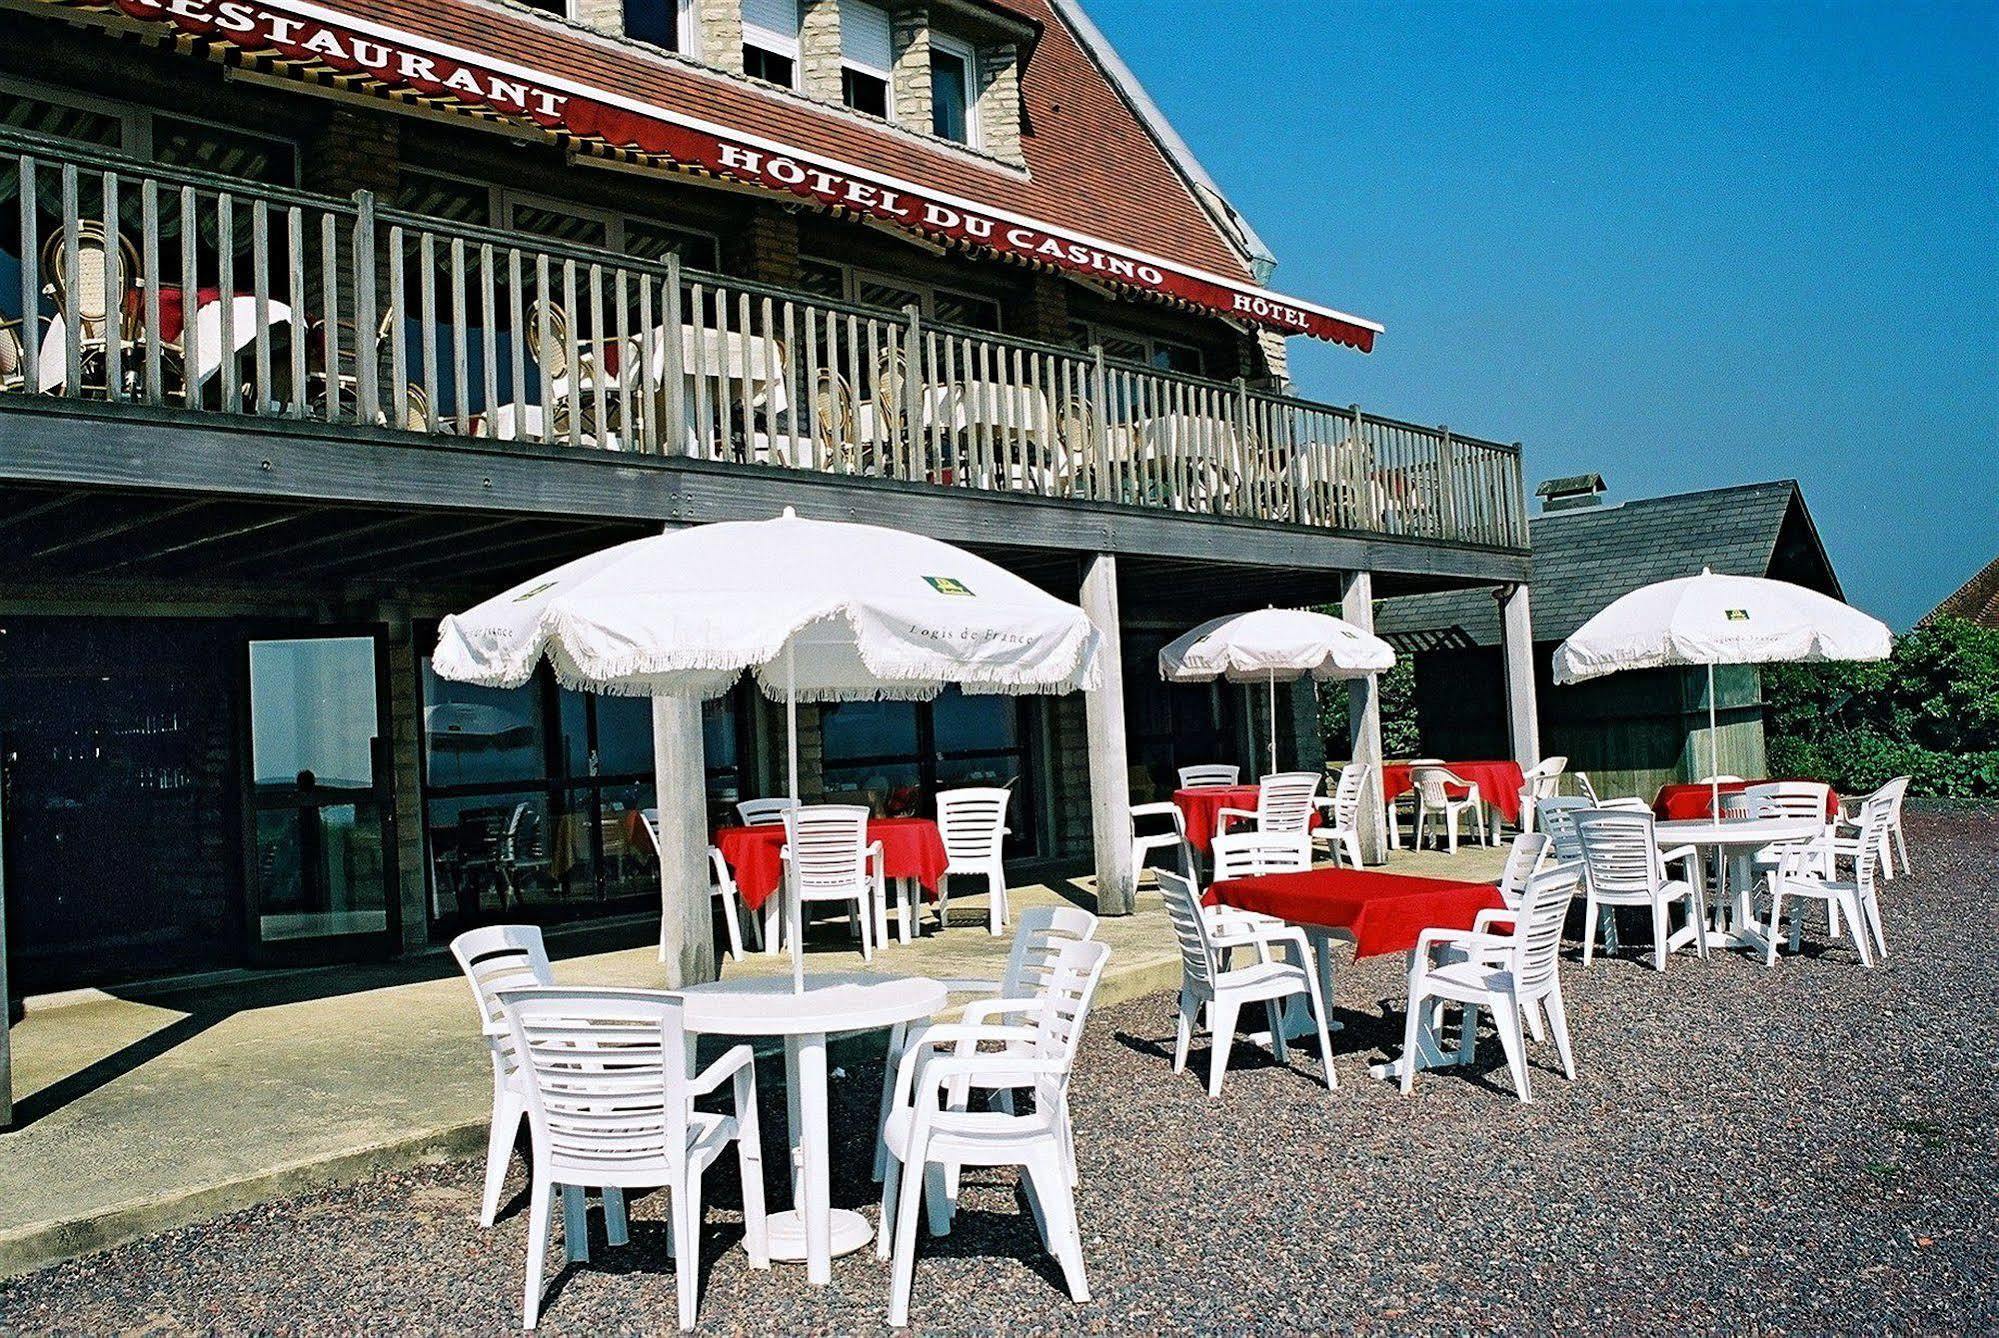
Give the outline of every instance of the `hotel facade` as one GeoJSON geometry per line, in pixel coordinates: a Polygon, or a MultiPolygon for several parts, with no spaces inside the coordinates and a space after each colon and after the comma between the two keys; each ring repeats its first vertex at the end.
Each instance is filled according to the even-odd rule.
{"type": "MultiPolygon", "coordinates": [[[[926,812],[940,786],[1011,783],[1014,867],[1097,872],[1109,908],[1129,898],[1128,805],[1167,794],[1178,763],[1257,760],[1262,695],[1158,682],[1157,648],[1203,617],[1267,604],[1338,605],[1360,622],[1388,595],[1483,587],[1499,598],[1510,641],[1504,697],[1516,755],[1535,755],[1519,447],[1295,395],[1285,341],[1306,336],[1372,350],[1378,325],[1269,288],[1274,260],[1071,0],[91,0],[0,0],[0,739],[8,988],[15,995],[174,973],[408,954],[492,919],[576,920],[656,907],[659,872],[634,818],[657,797],[647,703],[571,693],[547,678],[507,693],[439,681],[427,665],[438,619],[545,567],[664,527],[799,512],[906,527],[973,548],[1093,613],[1124,669],[1088,700],[961,697],[824,707],[805,718],[806,787],[887,813],[926,812]]],[[[780,723],[748,687],[707,709],[702,760],[679,783],[704,787],[712,813],[781,785],[780,723]]],[[[1320,765],[1317,706],[1305,691],[1279,709],[1285,756],[1320,765]]],[[[1365,684],[1352,690],[1353,756],[1379,756],[1376,710],[1365,684]]]]}

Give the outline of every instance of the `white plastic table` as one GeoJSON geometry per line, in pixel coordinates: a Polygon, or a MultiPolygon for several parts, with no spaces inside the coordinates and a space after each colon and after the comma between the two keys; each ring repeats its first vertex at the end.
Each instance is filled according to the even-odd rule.
{"type": "Polygon", "coordinates": [[[1711,910],[1711,924],[1686,926],[1669,940],[1669,952],[1703,933],[1707,948],[1750,947],[1762,952],[1769,944],[1756,920],[1751,902],[1753,879],[1751,860],[1756,851],[1771,844],[1809,839],[1822,834],[1825,826],[1812,818],[1750,818],[1717,822],[1708,818],[1656,822],[1655,836],[1662,849],[1688,845],[1716,854],[1717,884],[1711,910]]]}
{"type": "Polygon", "coordinates": [[[744,978],[694,986],[685,990],[685,1026],[690,1033],[744,1037],[782,1037],[785,1044],[789,1138],[792,1151],[792,1208],[769,1217],[770,1252],[773,1259],[806,1262],[808,1281],[819,1286],[831,1281],[831,1258],[861,1249],[872,1239],[873,1230],[859,1213],[831,1208],[826,1046],[828,1034],[885,1029],[930,1018],[946,1006],[946,984],[924,977],[882,977],[853,973],[820,973],[807,976],[803,993],[793,993],[791,977],[744,978]]]}

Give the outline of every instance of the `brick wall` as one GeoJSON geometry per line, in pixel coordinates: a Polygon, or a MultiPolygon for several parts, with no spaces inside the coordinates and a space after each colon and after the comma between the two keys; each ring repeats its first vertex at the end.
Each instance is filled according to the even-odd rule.
{"type": "Polygon", "coordinates": [[[1025,284],[1006,302],[1003,312],[1004,329],[1010,334],[1051,343],[1066,343],[1069,336],[1070,312],[1068,301],[1069,284],[1060,277],[1039,271],[1030,272],[1025,284]]]}
{"type": "Polygon", "coordinates": [[[574,0],[574,17],[580,22],[599,31],[614,34],[622,34],[624,30],[623,15],[623,0],[574,0]]]}
{"type": "Polygon", "coordinates": [[[904,125],[925,132],[932,125],[929,6],[921,0],[896,0],[891,9],[893,65],[893,97],[897,121],[904,125]]]}
{"type": "Polygon", "coordinates": [[[982,148],[992,155],[1016,163],[1024,163],[1021,144],[1022,123],[1018,51],[1015,45],[1008,43],[982,46],[977,53],[980,88],[978,110],[982,148]]]}
{"type": "Polygon", "coordinates": [[[696,21],[701,59],[710,64],[734,72],[742,72],[741,53],[743,43],[743,30],[740,0],[696,0],[696,21]]]}
{"type": "Polygon", "coordinates": [[[324,125],[301,146],[303,186],[310,191],[345,197],[363,189],[391,195],[397,186],[401,121],[391,114],[374,115],[343,106],[333,108],[324,125]]]}
{"type": "Polygon", "coordinates": [[[417,679],[417,653],[411,625],[405,616],[392,622],[388,639],[391,772],[394,792],[395,836],[403,950],[418,951],[429,944],[427,865],[420,764],[422,741],[422,706],[417,679]]]}
{"type": "Polygon", "coordinates": [[[733,275],[781,286],[797,286],[800,281],[799,251],[800,243],[798,217],[779,205],[759,201],[753,206],[747,225],[724,238],[723,265],[733,275]]]}
{"type": "Polygon", "coordinates": [[[1084,696],[1078,692],[1050,700],[1048,707],[1049,742],[1048,761],[1053,827],[1047,842],[1047,853],[1055,857],[1087,860],[1093,855],[1088,746],[1084,696]]]}
{"type": "Polygon", "coordinates": [[[802,7],[800,40],[803,90],[808,96],[836,103],[843,102],[839,0],[806,0],[802,7]]]}

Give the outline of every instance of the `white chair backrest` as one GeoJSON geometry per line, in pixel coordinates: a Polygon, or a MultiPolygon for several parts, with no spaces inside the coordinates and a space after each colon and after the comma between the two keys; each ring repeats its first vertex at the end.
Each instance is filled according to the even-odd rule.
{"type": "Polygon", "coordinates": [[[1355,762],[1342,768],[1332,796],[1332,810],[1335,827],[1346,830],[1357,830],[1364,786],[1372,770],[1368,764],[1355,762]]]}
{"type": "Polygon", "coordinates": [[[1440,808],[1453,797],[1448,791],[1453,787],[1461,793],[1454,797],[1462,799],[1469,783],[1446,767],[1434,766],[1419,766],[1412,769],[1411,777],[1412,783],[1421,795],[1425,804],[1440,808]]]}
{"type": "Polygon", "coordinates": [[[1234,765],[1220,764],[1201,764],[1178,768],[1179,786],[1186,788],[1231,787],[1240,783],[1240,768],[1234,765]]]}
{"type": "Polygon", "coordinates": [[[533,804],[527,801],[520,801],[512,811],[504,835],[503,855],[509,860],[523,860],[533,858],[539,854],[541,814],[533,804]]]}
{"type": "Polygon", "coordinates": [[[1553,858],[1560,862],[1573,862],[1583,859],[1581,847],[1576,835],[1573,820],[1574,814],[1592,808],[1592,801],[1576,796],[1555,796],[1537,801],[1536,808],[1537,821],[1552,843],[1553,858]]]}
{"type": "Polygon", "coordinates": [[[1823,822],[1828,821],[1831,787],[1819,782],[1773,782],[1750,786],[1744,793],[1751,798],[1762,802],[1773,815],[1784,817],[1811,818],[1823,822]]]}
{"type": "Polygon", "coordinates": [[[1730,774],[1723,773],[1700,777],[1697,783],[1710,785],[1715,784],[1739,784],[1743,783],[1744,778],[1730,774]]]}
{"type": "Polygon", "coordinates": [[[1572,773],[1577,786],[1578,794],[1589,802],[1587,806],[1594,807],[1598,802],[1598,795],[1587,773],[1577,771],[1572,773]]]}
{"type": "Polygon", "coordinates": [[[1309,831],[1311,818],[1315,810],[1315,798],[1324,777],[1311,771],[1269,774],[1260,782],[1257,809],[1257,825],[1261,832],[1305,833],[1309,831]]]}
{"type": "Polygon", "coordinates": [[[1510,968],[1518,991],[1525,993],[1534,992],[1556,974],[1565,918],[1584,876],[1581,864],[1559,864],[1532,876],[1522,894],[1514,933],[1515,947],[1510,968]]]}
{"type": "Polygon", "coordinates": [[[1274,833],[1252,830],[1219,835],[1212,840],[1210,852],[1213,864],[1213,880],[1218,882],[1233,878],[1310,869],[1312,859],[1310,838],[1302,834],[1274,833]]]}
{"type": "Polygon", "coordinates": [[[1011,792],[1003,788],[966,788],[940,792],[936,799],[939,831],[949,859],[954,862],[989,860],[999,856],[1011,792]]]}
{"type": "Polygon", "coordinates": [[[1565,756],[1558,755],[1545,758],[1523,774],[1523,780],[1532,780],[1557,777],[1565,770],[1568,760],[1565,756]]]}
{"type": "Polygon", "coordinates": [[[562,1171],[614,1175],[639,1163],[666,1163],[678,1170],[686,1158],[690,1106],[682,999],[652,991],[537,988],[505,990],[500,997],[528,1083],[528,1115],[536,1153],[559,1183],[562,1171]]]}
{"type": "Polygon", "coordinates": [[[1172,922],[1188,982],[1212,987],[1216,978],[1206,922],[1201,913],[1199,894],[1191,880],[1167,870],[1159,870],[1157,877],[1167,911],[1172,922]]]}
{"type": "Polygon", "coordinates": [[[789,810],[783,815],[790,870],[803,894],[817,889],[849,890],[865,881],[866,829],[871,810],[863,806],[837,805],[810,805],[789,810]]]}
{"type": "Polygon", "coordinates": [[[745,826],[777,825],[783,822],[785,814],[800,806],[797,802],[787,797],[750,799],[738,802],[735,807],[739,822],[745,826]]]}
{"type": "Polygon", "coordinates": [[[1079,1045],[1081,1031],[1111,949],[1107,944],[1088,939],[1067,941],[1052,955],[1047,982],[1040,994],[1044,1006],[1036,1022],[1035,1052],[1038,1058],[1058,1060],[1064,1065],[1061,1083],[1065,1085],[1079,1045]]]}
{"type": "Polygon", "coordinates": [[[1592,888],[1598,893],[1650,892],[1664,884],[1663,864],[1654,834],[1654,818],[1649,812],[1597,809],[1578,810],[1572,817],[1592,888]]]}
{"type": "Polygon", "coordinates": [[[553,975],[540,927],[529,925],[495,925],[468,930],[451,940],[450,951],[469,981],[483,1024],[498,1024],[503,1021],[498,995],[503,990],[552,984],[553,975]]]}
{"type": "Polygon", "coordinates": [[[1552,842],[1546,831],[1520,834],[1511,845],[1498,885],[1498,890],[1508,906],[1515,906],[1531,878],[1538,873],[1551,853],[1552,842]]]}
{"type": "Polygon", "coordinates": [[[1001,984],[1000,998],[1021,998],[1038,996],[1049,983],[1052,965],[1061,948],[1069,942],[1092,940],[1099,921],[1094,914],[1073,906],[1032,906],[1018,913],[1015,933],[1001,984]]]}
{"type": "Polygon", "coordinates": [[[1864,891],[1872,893],[1879,863],[1882,836],[1891,823],[1901,797],[1901,790],[1891,788],[1897,783],[1892,782],[1864,800],[1858,819],[1859,831],[1854,858],[1855,883],[1864,891]]]}
{"type": "Polygon", "coordinates": [[[1737,820],[1767,816],[1777,816],[1775,810],[1765,799],[1747,792],[1735,792],[1721,795],[1721,817],[1725,820],[1737,820]]]}
{"type": "Polygon", "coordinates": [[[1912,780],[1912,776],[1904,775],[1892,779],[1877,791],[1876,795],[1886,796],[1890,801],[1888,809],[1890,823],[1899,823],[1904,799],[1912,780]]]}

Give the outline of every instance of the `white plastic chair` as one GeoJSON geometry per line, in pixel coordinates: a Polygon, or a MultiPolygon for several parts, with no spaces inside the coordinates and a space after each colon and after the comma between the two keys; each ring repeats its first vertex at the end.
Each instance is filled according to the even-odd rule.
{"type": "Polygon", "coordinates": [[[1578,795],[1587,801],[1587,807],[1599,807],[1600,798],[1596,791],[1590,778],[1585,772],[1577,771],[1571,773],[1576,783],[1578,795]]]}
{"type": "Polygon", "coordinates": [[[915,1258],[917,1216],[927,1194],[933,1235],[949,1232],[949,1204],[944,1185],[947,1167],[1018,1166],[1044,1244],[1061,1265],[1071,1297],[1080,1304],[1089,1298],[1073,1194],[1077,1176],[1068,1129],[1069,1088],[1080,1036],[1110,948],[1089,939],[1063,943],[1048,966],[1049,980],[1035,1007],[1016,1024],[941,1024],[913,1036],[898,1061],[894,1105],[883,1130],[889,1156],[884,1176],[878,1254],[893,1260],[889,1321],[895,1327],[907,1326],[915,1258]],[[955,1093],[966,1086],[1032,1087],[1032,1111],[969,1110],[955,1093]],[[996,1053],[975,1049],[982,1042],[1016,1046],[996,1053]]]}
{"type": "Polygon", "coordinates": [[[1225,764],[1199,764],[1178,768],[1178,777],[1181,789],[1231,787],[1240,784],[1240,766],[1225,764]]]}
{"type": "Polygon", "coordinates": [[[1553,842],[1546,833],[1526,832],[1516,837],[1511,846],[1497,886],[1498,891],[1507,909],[1518,909],[1522,895],[1533,877],[1538,874],[1548,861],[1553,849],[1553,842]]]}
{"type": "MultiPolygon", "coordinates": [[[[707,851],[711,877],[710,900],[720,900],[731,960],[741,961],[745,953],[739,890],[718,847],[710,845],[707,851]]],[[[657,808],[641,809],[641,827],[656,858],[659,854],[661,843],[658,827],[659,817],[657,808]]],[[[665,961],[667,951],[663,922],[660,960],[665,961]]]]}
{"type": "Polygon", "coordinates": [[[1501,1039],[1519,1101],[1532,1102],[1522,1030],[1523,1016],[1534,1020],[1534,1031],[1540,1036],[1539,1016],[1543,1009],[1566,1077],[1573,1082],[1576,1073],[1559,978],[1558,957],[1564,921],[1583,875],[1579,865],[1565,863],[1532,877],[1516,910],[1481,910],[1471,931],[1424,929],[1412,954],[1400,1086],[1404,1095],[1412,1091],[1421,1031],[1439,1026],[1440,1004],[1458,1003],[1464,1010],[1458,1062],[1469,1062],[1475,1050],[1479,1010],[1490,1010],[1501,1039]],[[1490,932],[1503,924],[1512,932],[1490,932]]]}
{"type": "Polygon", "coordinates": [[[762,798],[739,801],[734,807],[741,825],[750,827],[782,824],[785,814],[799,807],[798,802],[788,797],[762,798]]]}
{"type": "Polygon", "coordinates": [[[1729,784],[1744,784],[1744,777],[1723,773],[1700,777],[1696,783],[1704,785],[1729,784]]]}
{"type": "Polygon", "coordinates": [[[501,990],[500,1001],[527,1079],[527,1109],[534,1151],[522,1327],[533,1330],[537,1320],[554,1187],[663,1188],[670,1190],[679,1326],[685,1332],[695,1323],[699,1275],[702,1175],[735,1143],[743,1204],[746,1250],[755,1269],[769,1266],[753,1050],[747,1044],[733,1047],[707,1069],[694,1074],[678,996],[643,991],[540,988],[501,990]],[[694,1099],[714,1093],[726,1082],[733,1082],[733,1113],[721,1114],[695,1109],[694,1099]]]}
{"type": "Polygon", "coordinates": [[[1319,802],[1328,819],[1311,833],[1313,844],[1326,844],[1336,866],[1344,855],[1347,865],[1357,869],[1362,867],[1359,833],[1360,809],[1364,787],[1373,773],[1371,767],[1363,763],[1350,763],[1341,770],[1332,796],[1319,802]]]}
{"type": "Polygon", "coordinates": [[[1295,996],[1306,996],[1315,1025],[1329,1090],[1338,1088],[1326,1022],[1327,1017],[1304,930],[1270,917],[1221,907],[1203,909],[1192,881],[1162,870],[1158,876],[1181,952],[1183,969],[1173,1072],[1184,1072],[1196,1018],[1205,1005],[1210,1035],[1208,1096],[1219,1097],[1235,1032],[1237,1016],[1243,1004],[1264,1003],[1268,1015],[1273,1054],[1280,1063],[1288,1062],[1279,1003],[1295,996]],[[1259,960],[1245,967],[1229,967],[1225,954],[1235,947],[1256,947],[1259,960]],[[1272,960],[1267,952],[1272,946],[1287,949],[1287,960],[1272,960]]]}
{"type": "MultiPolygon", "coordinates": [[[[938,824],[948,861],[938,886],[938,913],[940,929],[947,923],[950,879],[953,875],[984,878],[989,892],[989,933],[1000,936],[1007,919],[1007,892],[1002,850],[1011,791],[1004,788],[967,788],[940,792],[936,797],[938,824]]],[[[900,909],[906,924],[913,911],[905,902],[900,909]]]]}
{"type": "Polygon", "coordinates": [[[1317,792],[1323,780],[1321,774],[1308,772],[1291,772],[1266,775],[1258,785],[1257,807],[1253,812],[1225,807],[1216,810],[1217,835],[1228,832],[1232,820],[1247,820],[1254,823],[1254,830],[1267,834],[1297,834],[1309,838],[1312,817],[1316,811],[1317,792]]]}
{"type": "Polygon", "coordinates": [[[1559,792],[1559,779],[1567,764],[1566,756],[1553,756],[1544,759],[1523,774],[1523,783],[1519,793],[1520,805],[1520,829],[1523,833],[1535,831],[1535,809],[1540,802],[1557,796],[1559,792]]]}
{"type": "Polygon", "coordinates": [[[1171,800],[1133,805],[1129,811],[1134,826],[1130,857],[1135,881],[1143,874],[1148,856],[1157,851],[1174,851],[1181,871],[1188,878],[1193,877],[1193,853],[1187,838],[1184,813],[1171,800]],[[1162,817],[1170,822],[1172,830],[1160,832],[1139,832],[1139,822],[1162,817]]]}
{"type": "Polygon", "coordinates": [[[1211,845],[1212,881],[1219,882],[1234,878],[1306,870],[1312,868],[1312,849],[1308,838],[1292,834],[1269,834],[1259,831],[1230,832],[1215,838],[1211,845]]]}
{"type": "Polygon", "coordinates": [[[521,1120],[526,1117],[527,1081],[515,1059],[511,1032],[505,1021],[497,994],[504,989],[553,984],[553,974],[540,928],[526,925],[496,925],[469,930],[453,939],[449,948],[471,986],[490,1060],[493,1086],[484,1184],[479,1220],[482,1227],[493,1226],[521,1120]]]}
{"type": "Polygon", "coordinates": [[[1646,906],[1652,910],[1655,968],[1663,972],[1670,947],[1669,907],[1676,902],[1685,903],[1688,928],[1702,958],[1707,956],[1704,928],[1707,916],[1697,849],[1689,844],[1661,852],[1656,840],[1652,814],[1598,808],[1579,811],[1572,818],[1586,867],[1586,897],[1583,962],[1591,962],[1601,908],[1621,906],[1646,906]],[[1683,861],[1688,876],[1683,879],[1668,879],[1666,865],[1683,861]]]}
{"type": "Polygon", "coordinates": [[[1449,853],[1456,854],[1458,847],[1458,820],[1460,814],[1469,813],[1471,820],[1471,830],[1475,831],[1481,844],[1490,845],[1482,797],[1477,783],[1462,779],[1445,767],[1423,766],[1412,770],[1412,781],[1419,797],[1414,843],[1419,850],[1432,820],[1440,821],[1446,829],[1449,853]],[[1450,792],[1453,787],[1465,791],[1463,795],[1454,797],[1450,792]]]}
{"type": "MultiPolygon", "coordinates": [[[[1769,878],[1771,901],[1766,939],[1765,964],[1773,964],[1786,901],[1813,900],[1827,905],[1830,933],[1839,934],[1839,915],[1843,913],[1862,966],[1871,968],[1875,952],[1870,950],[1869,938],[1881,957],[1887,957],[1876,886],[1884,840],[1894,797],[1878,791],[1864,802],[1859,816],[1859,834],[1855,842],[1852,880],[1838,882],[1825,869],[1820,845],[1800,842],[1781,851],[1778,865],[1769,878]]],[[[1788,939],[1792,953],[1798,951],[1802,935],[1802,916],[1793,912],[1788,939]]]]}
{"type": "Polygon", "coordinates": [[[869,844],[865,838],[870,812],[865,806],[813,805],[792,809],[783,814],[787,841],[781,853],[786,877],[799,900],[802,933],[807,908],[816,903],[847,903],[852,920],[858,923],[863,959],[871,961],[877,910],[886,906],[882,843],[869,844]]]}
{"type": "Polygon", "coordinates": [[[1911,777],[1901,776],[1892,779],[1873,794],[1857,801],[1849,801],[1835,822],[1831,838],[1831,848],[1836,859],[1853,860],[1857,855],[1858,812],[1870,798],[1888,796],[1885,825],[1879,835],[1880,844],[1878,874],[1885,879],[1896,878],[1898,860],[1900,872],[1907,872],[1910,867],[1903,829],[1902,808],[1911,777]]]}
{"type": "Polygon", "coordinates": [[[1579,796],[1558,796],[1540,802],[1538,806],[1540,830],[1550,839],[1552,859],[1556,862],[1575,862],[1583,859],[1582,847],[1576,836],[1573,818],[1575,814],[1593,807],[1592,802],[1579,796]]]}

